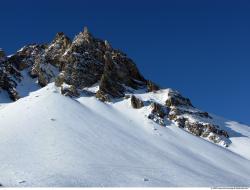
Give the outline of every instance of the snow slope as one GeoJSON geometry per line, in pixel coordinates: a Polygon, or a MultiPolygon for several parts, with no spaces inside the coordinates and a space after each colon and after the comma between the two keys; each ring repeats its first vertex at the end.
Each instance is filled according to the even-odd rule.
{"type": "Polygon", "coordinates": [[[249,139],[249,127],[217,118],[219,122],[225,123],[229,122],[226,127],[230,128],[233,135],[231,148],[224,148],[188,133],[170,123],[168,127],[161,127],[145,117],[146,107],[142,109],[132,109],[129,99],[112,103],[102,103],[95,98],[82,95],[81,97],[75,100],[61,95],[53,84],[49,85],[37,91],[33,92],[28,96],[17,101],[4,106],[0,111],[0,183],[4,186],[113,186],[250,186],[250,172],[249,139]]]}

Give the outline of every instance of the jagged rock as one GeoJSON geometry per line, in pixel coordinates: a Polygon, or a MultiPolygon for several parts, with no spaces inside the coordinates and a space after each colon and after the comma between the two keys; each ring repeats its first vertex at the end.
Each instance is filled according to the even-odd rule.
{"type": "Polygon", "coordinates": [[[70,46],[72,42],[71,41],[63,32],[58,32],[60,33],[57,33],[55,38],[48,47],[45,52],[45,56],[46,62],[47,62],[55,66],[59,67],[59,68],[61,71],[64,63],[62,57],[65,52],[70,46]]]}
{"type": "Polygon", "coordinates": [[[119,80],[117,74],[117,70],[114,63],[113,63],[109,54],[106,54],[105,57],[105,66],[103,75],[102,75],[99,87],[99,92],[100,90],[102,94],[106,94],[114,98],[121,97],[123,97],[125,89],[124,88],[120,83],[118,83],[119,80]]]}
{"type": "MultiPolygon", "coordinates": [[[[53,41],[49,44],[40,45],[36,44],[29,45],[24,47],[15,54],[9,58],[9,62],[17,69],[21,71],[28,68],[29,73],[32,78],[38,78],[38,82],[42,87],[55,80],[58,86],[63,83],[74,86],[78,89],[82,89],[86,87],[89,87],[98,82],[100,82],[100,95],[111,98],[123,97],[127,87],[136,89],[145,87],[146,81],[139,72],[133,61],[120,51],[113,49],[111,45],[106,41],[101,40],[94,38],[85,26],[84,30],[77,35],[72,42],[65,34],[61,32],[57,33],[53,41]],[[64,78],[58,78],[57,76],[59,72],[64,72],[64,78]]],[[[149,88],[154,89],[153,83],[149,83],[149,88]]]]}
{"type": "Polygon", "coordinates": [[[220,136],[225,136],[223,137],[229,138],[229,136],[227,132],[225,130],[221,130],[219,129],[220,127],[216,125],[212,124],[207,123],[209,124],[204,124],[204,126],[206,129],[206,131],[210,133],[211,132],[216,134],[220,136]]]}
{"type": "Polygon", "coordinates": [[[133,95],[131,97],[131,104],[133,108],[138,109],[143,107],[144,105],[143,101],[133,95]]]}
{"type": "Polygon", "coordinates": [[[97,97],[100,101],[105,102],[109,102],[111,99],[109,95],[105,93],[103,93],[103,92],[99,90],[96,94],[96,99],[97,97]]]}
{"type": "Polygon", "coordinates": [[[16,90],[17,82],[21,80],[21,75],[10,63],[2,50],[1,56],[0,59],[0,90],[4,90],[8,93],[10,98],[14,101],[15,101],[20,98],[17,91],[16,90]]]}
{"type": "Polygon", "coordinates": [[[59,87],[64,83],[64,79],[65,77],[64,72],[61,72],[55,79],[55,84],[58,88],[59,87]]]}
{"type": "Polygon", "coordinates": [[[181,126],[183,126],[191,133],[197,136],[201,136],[202,137],[207,138],[215,143],[218,143],[223,140],[223,137],[229,138],[229,136],[227,132],[219,129],[219,126],[211,124],[212,123],[204,123],[194,122],[189,122],[187,118],[180,118],[179,121],[183,121],[182,122],[181,126]],[[185,123],[183,122],[184,120],[185,122],[185,123]]]}
{"type": "Polygon", "coordinates": [[[156,122],[157,123],[162,126],[166,126],[165,122],[165,118],[169,113],[169,108],[168,108],[157,103],[153,102],[151,105],[152,111],[151,109],[151,113],[148,116],[148,118],[156,122]]]}
{"type": "Polygon", "coordinates": [[[100,80],[103,73],[104,67],[104,61],[105,45],[103,41],[98,40],[94,39],[90,33],[85,28],[85,31],[78,34],[73,41],[71,45],[64,54],[62,58],[63,62],[62,68],[65,72],[65,83],[73,85],[80,89],[91,86],[100,80]]]}
{"type": "Polygon", "coordinates": [[[200,123],[188,123],[190,122],[186,123],[185,127],[193,134],[197,136],[201,136],[203,132],[204,128],[204,126],[200,123]]]}
{"type": "Polygon", "coordinates": [[[41,57],[45,50],[47,46],[45,45],[32,44],[24,47],[15,54],[13,55],[8,59],[11,64],[20,71],[24,69],[34,65],[35,64],[35,60],[38,56],[41,57]]]}
{"type": "Polygon", "coordinates": [[[195,111],[189,111],[185,109],[182,109],[182,107],[171,107],[170,111],[171,109],[171,112],[169,114],[169,119],[172,120],[176,119],[177,117],[177,116],[181,115],[186,114],[194,116],[198,116],[204,118],[212,119],[212,118],[207,112],[195,111]]]}
{"type": "Polygon", "coordinates": [[[107,40],[104,41],[105,45],[107,51],[112,51],[112,47],[111,46],[107,40]]]}
{"type": "Polygon", "coordinates": [[[75,86],[71,85],[65,85],[61,87],[61,93],[66,96],[74,97],[78,97],[79,95],[78,91],[75,86]]]}
{"type": "Polygon", "coordinates": [[[182,117],[177,117],[179,118],[175,118],[174,121],[177,123],[178,127],[183,128],[186,126],[186,122],[188,121],[186,118],[182,117]]]}
{"type": "Polygon", "coordinates": [[[172,108],[167,107],[171,110],[170,111],[168,115],[168,118],[173,121],[177,119],[177,117],[183,114],[185,112],[183,112],[179,109],[176,107],[170,107],[172,108]]]}
{"type": "Polygon", "coordinates": [[[170,96],[170,97],[166,102],[167,107],[171,110],[170,111],[168,115],[168,119],[172,121],[176,122],[177,126],[181,128],[183,128],[187,130],[191,133],[195,135],[200,137],[207,138],[213,142],[218,143],[222,140],[226,146],[228,146],[228,142],[224,141],[223,138],[224,137],[228,138],[229,137],[227,132],[223,130],[220,129],[220,127],[211,123],[202,123],[197,121],[197,122],[190,121],[190,117],[199,118],[199,117],[208,119],[212,119],[212,117],[206,112],[202,112],[196,109],[194,109],[189,99],[183,97],[178,93],[171,91],[170,96]]]}
{"type": "Polygon", "coordinates": [[[163,118],[167,115],[168,115],[169,111],[169,109],[159,104],[154,102],[154,103],[151,104],[152,109],[152,113],[155,114],[160,117],[163,118]]]}
{"type": "Polygon", "coordinates": [[[197,112],[196,114],[200,116],[201,117],[212,119],[212,117],[206,112],[197,112]]]}
{"type": "Polygon", "coordinates": [[[193,107],[192,103],[191,102],[188,98],[183,97],[179,92],[175,91],[169,91],[169,95],[168,93],[169,98],[166,101],[166,106],[170,107],[175,106],[189,106],[193,107]]]}
{"type": "Polygon", "coordinates": [[[122,54],[122,53],[116,51],[116,52],[109,53],[111,52],[106,52],[104,56],[105,61],[105,65],[103,74],[101,78],[100,87],[100,91],[102,91],[102,94],[107,94],[114,98],[124,97],[125,87],[127,86],[132,88],[137,89],[144,86],[146,81],[145,80],[141,75],[133,62],[122,54]]]}
{"type": "Polygon", "coordinates": [[[159,86],[152,82],[153,81],[147,80],[147,91],[150,92],[154,92],[160,89],[159,86]]]}
{"type": "Polygon", "coordinates": [[[9,95],[10,98],[14,101],[18,100],[20,97],[18,94],[18,93],[15,88],[9,88],[11,89],[7,89],[7,91],[9,95]]]}
{"type": "Polygon", "coordinates": [[[39,75],[38,73],[38,84],[42,87],[46,86],[49,82],[44,74],[40,73],[39,75]]]}
{"type": "Polygon", "coordinates": [[[118,82],[119,82],[129,87],[136,89],[143,87],[146,85],[146,81],[142,75],[140,73],[138,69],[132,60],[127,57],[122,53],[118,51],[113,51],[111,57],[112,55],[112,61],[114,64],[117,71],[117,76],[118,82]]]}
{"type": "Polygon", "coordinates": [[[87,27],[85,25],[83,33],[84,39],[87,43],[91,43],[93,39],[93,38],[89,31],[87,27]]]}

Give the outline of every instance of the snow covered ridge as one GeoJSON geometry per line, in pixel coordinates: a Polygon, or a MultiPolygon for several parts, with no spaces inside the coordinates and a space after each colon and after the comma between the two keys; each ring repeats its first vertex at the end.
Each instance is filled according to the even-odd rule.
{"type": "MultiPolygon", "coordinates": [[[[146,89],[135,90],[130,88],[126,88],[125,96],[123,98],[110,100],[111,102],[124,101],[124,99],[130,99],[130,105],[134,108],[143,110],[144,115],[149,119],[153,121],[163,127],[169,126],[169,122],[173,122],[177,126],[195,135],[203,138],[207,140],[221,145],[227,147],[231,144],[228,133],[224,127],[222,127],[214,121],[212,116],[211,116],[206,112],[201,111],[193,106],[190,100],[184,97],[178,92],[171,89],[163,89],[155,91],[150,92],[146,89]]],[[[83,92],[94,95],[98,92],[98,83],[91,88],[85,88],[83,92]]],[[[67,89],[72,88],[68,86],[67,89]]]]}
{"type": "Polygon", "coordinates": [[[142,109],[151,110],[146,116],[161,126],[165,126],[169,121],[173,122],[179,127],[195,135],[224,146],[229,146],[231,142],[227,130],[216,123],[210,115],[195,108],[189,99],[184,97],[176,91],[162,89],[151,81],[144,78],[139,71],[133,61],[122,52],[113,48],[108,42],[93,37],[86,27],[72,41],[62,32],[57,33],[55,38],[50,44],[33,44],[24,47],[12,55],[7,57],[1,49],[0,54],[0,90],[8,93],[11,99],[15,101],[24,96],[29,94],[30,91],[43,87],[52,82],[61,89],[61,93],[67,96],[74,97],[78,97],[81,93],[86,92],[104,102],[111,102],[115,99],[122,99],[131,97],[132,106],[137,109],[142,109]],[[96,91],[87,91],[95,86],[96,91]],[[145,98],[151,96],[151,99],[145,98]]]}
{"type": "MultiPolygon", "coordinates": [[[[2,92],[0,102],[0,163],[0,183],[5,187],[122,187],[126,186],[139,187],[157,186],[162,187],[184,187],[199,187],[245,187],[250,186],[250,154],[249,150],[250,140],[250,127],[209,114],[215,122],[226,129],[232,142],[228,148],[224,148],[201,138],[195,136],[176,126],[174,122],[164,118],[164,127],[148,118],[152,111],[151,102],[156,102],[161,105],[165,104],[166,99],[169,99],[170,89],[148,92],[141,90],[126,92],[126,97],[113,99],[109,102],[101,102],[93,95],[100,89],[97,84],[83,90],[78,97],[71,98],[61,94],[61,87],[57,87],[52,83],[36,91],[38,84],[27,86],[34,83],[27,74],[22,85],[22,93],[24,97],[12,103],[3,104],[2,92]],[[142,101],[143,105],[133,98],[131,103],[131,94],[142,101]],[[34,91],[25,96],[29,90],[34,91]],[[133,106],[139,108],[134,110],[133,106]]],[[[191,111],[198,111],[193,107],[191,111]]],[[[64,85],[65,88],[70,86],[64,85]]]]}

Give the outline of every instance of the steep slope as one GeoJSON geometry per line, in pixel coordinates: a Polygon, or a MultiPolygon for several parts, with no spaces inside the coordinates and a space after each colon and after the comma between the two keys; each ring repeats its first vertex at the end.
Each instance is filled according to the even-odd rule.
{"type": "MultiPolygon", "coordinates": [[[[241,152],[242,156],[227,149],[192,135],[177,127],[169,121],[166,127],[162,127],[145,116],[146,108],[138,109],[132,109],[130,99],[106,103],[99,101],[88,93],[82,93],[80,98],[74,99],[60,95],[60,89],[52,83],[40,90],[33,92],[28,96],[6,106],[0,109],[0,163],[0,183],[4,186],[250,186],[250,160],[243,157],[245,151],[241,152]]],[[[161,95],[147,94],[140,94],[146,99],[161,99],[161,95]]],[[[241,133],[238,129],[245,128],[231,122],[228,127],[236,132],[241,133]]],[[[236,152],[241,150],[240,144],[236,143],[238,147],[236,152]]],[[[221,122],[226,122],[221,119],[217,118],[221,122]]]]}
{"type": "Polygon", "coordinates": [[[165,91],[151,81],[144,78],[141,74],[133,61],[126,54],[119,50],[115,49],[105,40],[101,40],[92,36],[86,26],[72,41],[62,32],[57,33],[54,40],[50,43],[46,44],[33,44],[25,46],[11,56],[6,57],[4,51],[0,49],[0,96],[8,93],[9,97],[14,101],[26,96],[31,92],[43,87],[52,82],[61,89],[61,93],[66,96],[77,97],[87,89],[92,88],[95,84],[97,90],[89,93],[101,101],[106,102],[118,101],[116,99],[131,98],[132,106],[136,109],[145,108],[150,111],[146,113],[149,119],[165,127],[169,121],[175,122],[177,126],[195,135],[221,145],[227,147],[231,144],[227,130],[223,129],[223,126],[218,125],[209,114],[194,107],[189,99],[183,96],[178,92],[174,90],[168,89],[165,94],[163,100],[153,99],[144,99],[140,95],[150,92],[155,93],[165,91]]]}

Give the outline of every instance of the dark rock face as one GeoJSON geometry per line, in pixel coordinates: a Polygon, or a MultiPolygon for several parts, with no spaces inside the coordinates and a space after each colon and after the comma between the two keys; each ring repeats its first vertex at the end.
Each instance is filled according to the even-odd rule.
{"type": "Polygon", "coordinates": [[[112,61],[110,57],[110,55],[105,55],[105,64],[104,71],[101,77],[99,89],[98,93],[105,94],[111,98],[119,97],[123,97],[124,96],[124,92],[125,90],[122,84],[118,82],[119,80],[118,76],[117,75],[117,69],[115,65],[112,61]]]}
{"type": "Polygon", "coordinates": [[[192,103],[191,102],[188,98],[183,97],[179,92],[175,91],[170,91],[168,95],[169,95],[169,99],[166,100],[166,106],[170,107],[175,106],[189,106],[193,107],[192,103]]]}
{"type": "Polygon", "coordinates": [[[63,61],[62,57],[65,52],[70,46],[72,42],[71,41],[63,32],[59,32],[58,34],[57,32],[55,39],[49,44],[47,50],[46,48],[45,57],[46,61],[57,67],[61,70],[63,65],[63,61]]]}
{"type": "Polygon", "coordinates": [[[144,105],[143,101],[133,95],[131,97],[131,104],[133,108],[138,109],[143,107],[144,105]]]}
{"type": "Polygon", "coordinates": [[[183,128],[186,126],[186,122],[188,122],[188,120],[187,119],[183,117],[179,117],[179,118],[170,119],[173,120],[176,122],[177,122],[178,127],[183,128]]]}
{"type": "Polygon", "coordinates": [[[77,88],[82,88],[91,86],[100,80],[104,69],[104,58],[103,58],[105,51],[105,46],[104,42],[93,38],[86,28],[83,33],[81,32],[76,36],[71,45],[63,55],[63,66],[62,68],[65,72],[65,82],[71,85],[73,85],[77,88]]]}
{"type": "Polygon", "coordinates": [[[138,70],[136,66],[132,61],[132,60],[128,58],[123,54],[122,53],[117,51],[113,51],[112,53],[108,52],[106,52],[104,56],[105,64],[104,71],[101,78],[100,85],[100,89],[101,93],[106,94],[114,98],[120,97],[124,97],[125,87],[123,86],[127,86],[136,89],[144,87],[146,85],[146,81],[141,75],[138,70]]]}
{"type": "Polygon", "coordinates": [[[0,91],[3,90],[7,91],[11,99],[15,101],[15,100],[20,99],[16,90],[17,82],[21,80],[21,76],[19,72],[12,66],[5,55],[4,51],[2,49],[0,52],[0,91]]]}
{"type": "Polygon", "coordinates": [[[151,106],[152,106],[152,111],[151,113],[156,115],[162,118],[163,118],[167,115],[169,114],[169,109],[159,104],[154,102],[151,106]]]}
{"type": "MultiPolygon", "coordinates": [[[[74,86],[75,89],[81,90],[86,87],[89,87],[98,82],[100,83],[100,89],[96,96],[102,100],[107,101],[111,98],[116,98],[123,97],[127,86],[134,89],[143,88],[147,86],[147,82],[140,73],[133,61],[120,51],[112,48],[108,42],[93,37],[87,28],[85,27],[83,31],[78,34],[72,41],[62,32],[57,33],[53,41],[48,44],[32,44],[24,47],[13,55],[8,58],[8,63],[18,71],[27,70],[32,78],[38,78],[38,84],[42,87],[47,85],[48,83],[56,81],[56,85],[60,87],[63,83],[74,86]]],[[[148,85],[151,91],[157,88],[151,81],[148,85]]],[[[6,59],[4,52],[0,52],[0,60],[6,59]]]]}
{"type": "Polygon", "coordinates": [[[147,80],[147,91],[150,92],[154,92],[160,89],[160,87],[151,81],[149,80],[147,80]]]}
{"type": "Polygon", "coordinates": [[[167,115],[168,117],[169,112],[169,108],[168,108],[157,103],[153,102],[151,105],[151,109],[152,108],[151,112],[148,116],[148,118],[156,122],[157,123],[162,126],[166,126],[165,121],[167,115]]]}
{"type": "Polygon", "coordinates": [[[41,60],[41,55],[44,53],[46,46],[47,45],[43,45],[33,44],[24,47],[9,58],[9,62],[16,68],[20,71],[27,68],[35,65],[35,61],[39,61],[40,58],[41,60]]]}

